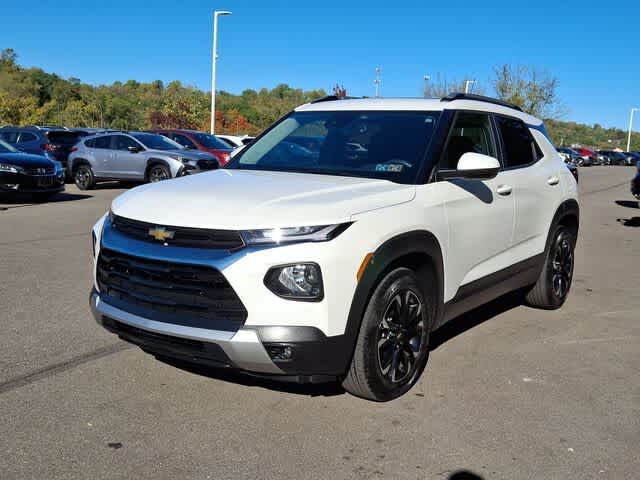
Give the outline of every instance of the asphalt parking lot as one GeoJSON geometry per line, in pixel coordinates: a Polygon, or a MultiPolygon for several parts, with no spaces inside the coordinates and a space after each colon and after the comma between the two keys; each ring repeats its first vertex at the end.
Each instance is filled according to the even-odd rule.
{"type": "Polygon", "coordinates": [[[0,479],[104,478],[174,478],[187,479],[272,478],[533,479],[639,478],[640,460],[640,210],[628,191],[634,169],[622,167],[581,168],[581,229],[572,295],[561,310],[552,312],[532,310],[505,298],[454,321],[436,335],[429,364],[420,382],[405,397],[385,405],[362,401],[330,386],[301,387],[268,383],[163,363],[103,331],[93,322],[88,305],[91,274],[90,227],[122,190],[118,183],[85,193],[72,186],[48,204],[0,203],[0,479]]]}

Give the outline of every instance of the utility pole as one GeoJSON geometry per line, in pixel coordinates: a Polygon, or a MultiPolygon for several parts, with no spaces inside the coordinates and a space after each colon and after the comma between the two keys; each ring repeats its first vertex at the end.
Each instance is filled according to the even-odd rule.
{"type": "Polygon", "coordinates": [[[474,80],[465,80],[464,85],[464,93],[470,93],[470,89],[468,85],[473,84],[477,82],[474,80]]]}
{"type": "Polygon", "coordinates": [[[377,66],[375,70],[376,77],[374,81],[375,87],[375,97],[379,97],[379,93],[381,81],[381,67],[377,66]]]}
{"type": "Polygon", "coordinates": [[[640,108],[631,108],[630,115],[629,127],[628,136],[627,147],[626,152],[630,151],[632,127],[634,112],[640,110],[640,108]]]}
{"type": "Polygon", "coordinates": [[[214,135],[215,127],[215,95],[216,73],[217,47],[218,16],[231,15],[232,12],[228,11],[214,11],[213,24],[213,37],[212,60],[211,96],[211,110],[210,133],[214,135]]]}

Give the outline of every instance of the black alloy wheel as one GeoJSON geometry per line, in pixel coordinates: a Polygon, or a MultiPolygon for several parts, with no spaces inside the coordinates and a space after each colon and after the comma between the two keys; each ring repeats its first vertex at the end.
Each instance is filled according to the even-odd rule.
{"type": "Polygon", "coordinates": [[[156,164],[150,168],[148,176],[150,182],[152,183],[169,179],[171,176],[169,171],[166,166],[160,164],[156,164]]]}
{"type": "Polygon", "coordinates": [[[422,355],[427,347],[427,333],[423,311],[423,305],[417,294],[408,288],[396,293],[389,302],[381,318],[378,328],[377,348],[378,366],[383,377],[391,383],[400,383],[413,374],[418,364],[418,360],[422,355]]]}
{"type": "Polygon", "coordinates": [[[559,299],[564,299],[568,293],[572,278],[573,273],[574,255],[572,242],[569,236],[560,235],[557,240],[554,246],[554,254],[552,262],[552,277],[551,275],[553,293],[559,299]]]}

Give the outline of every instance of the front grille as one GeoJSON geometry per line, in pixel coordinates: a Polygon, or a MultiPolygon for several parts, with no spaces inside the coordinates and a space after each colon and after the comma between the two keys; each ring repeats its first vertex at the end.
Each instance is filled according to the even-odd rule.
{"type": "MultiPolygon", "coordinates": [[[[165,229],[173,233],[173,238],[167,238],[162,243],[178,246],[201,248],[223,249],[228,250],[235,250],[243,247],[244,243],[239,233],[231,230],[220,230],[193,228],[169,226],[164,226],[165,229]]],[[[149,231],[159,227],[159,225],[126,218],[114,215],[112,221],[111,226],[119,232],[125,235],[141,240],[158,243],[156,239],[149,234],[149,231]]]]}
{"type": "Polygon", "coordinates": [[[130,304],[136,310],[140,309],[165,315],[169,314],[170,318],[205,320],[208,328],[215,328],[216,324],[210,321],[240,326],[246,321],[247,313],[241,301],[223,275],[216,269],[205,266],[170,263],[132,256],[103,248],[100,253],[97,268],[97,281],[101,293],[118,301],[118,308],[123,302],[125,311],[130,304]]]}
{"type": "Polygon", "coordinates": [[[41,167],[39,168],[24,168],[24,172],[28,175],[51,175],[55,173],[55,167],[41,167]]]}
{"type": "Polygon", "coordinates": [[[202,170],[209,170],[217,168],[218,164],[219,163],[215,160],[198,160],[197,163],[198,167],[202,170]]]}

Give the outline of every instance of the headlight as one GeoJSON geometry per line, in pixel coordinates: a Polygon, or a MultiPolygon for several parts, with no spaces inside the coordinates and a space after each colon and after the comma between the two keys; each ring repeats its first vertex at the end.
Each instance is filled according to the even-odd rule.
{"type": "Polygon", "coordinates": [[[314,263],[299,263],[297,264],[286,265],[271,268],[267,273],[264,280],[265,286],[274,293],[279,296],[290,300],[313,301],[321,301],[323,297],[323,285],[320,267],[314,263]]]}
{"type": "Polygon", "coordinates": [[[0,172],[11,173],[20,173],[24,170],[20,167],[8,164],[4,164],[0,163],[0,172]]]}
{"type": "Polygon", "coordinates": [[[241,234],[244,241],[248,245],[270,245],[297,242],[319,242],[331,240],[348,228],[352,223],[346,223],[330,225],[278,228],[242,231],[241,234]]]}
{"type": "Polygon", "coordinates": [[[176,160],[182,162],[180,163],[186,164],[190,162],[191,160],[191,159],[177,155],[168,155],[172,158],[176,160]]]}

